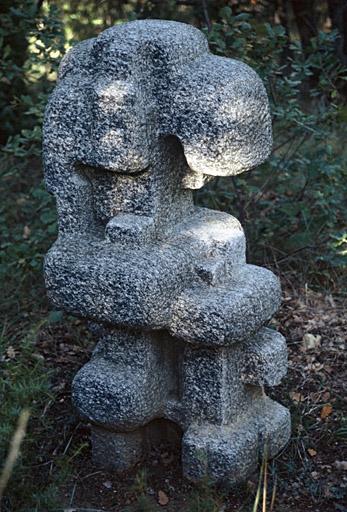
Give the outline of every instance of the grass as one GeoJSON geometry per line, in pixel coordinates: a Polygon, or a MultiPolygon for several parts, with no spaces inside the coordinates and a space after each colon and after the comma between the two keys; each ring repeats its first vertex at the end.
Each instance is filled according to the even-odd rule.
{"type": "Polygon", "coordinates": [[[21,413],[19,417],[15,432],[11,440],[10,446],[7,457],[6,457],[2,472],[0,476],[0,504],[4,493],[10,479],[16,462],[19,456],[21,446],[26,433],[27,425],[30,415],[29,410],[25,409],[21,413]]]}
{"type": "Polygon", "coordinates": [[[43,493],[47,496],[42,496],[42,489],[37,489],[35,482],[29,482],[28,473],[30,461],[34,464],[36,460],[36,455],[42,432],[46,436],[49,431],[53,435],[54,427],[50,425],[43,413],[45,406],[52,398],[50,387],[49,374],[44,370],[42,361],[37,358],[34,342],[36,337],[37,329],[34,329],[21,340],[17,340],[15,349],[5,334],[1,340],[1,355],[3,370],[0,391],[2,402],[0,425],[1,452],[1,461],[5,458],[18,417],[25,410],[29,410],[31,415],[28,427],[28,433],[23,442],[20,458],[17,462],[3,501],[3,510],[29,510],[28,506],[37,504],[44,507],[48,506],[49,502],[46,489],[43,493]],[[33,500],[35,494],[35,503],[33,500]]]}
{"type": "Polygon", "coordinates": [[[49,307],[46,300],[42,275],[42,262],[43,256],[55,236],[55,218],[52,199],[43,189],[40,167],[35,159],[24,165],[18,160],[10,157],[1,161],[1,193],[0,220],[2,227],[0,274],[1,279],[4,284],[1,300],[2,321],[0,341],[0,353],[2,372],[0,384],[1,409],[0,418],[0,460],[4,461],[10,445],[10,441],[20,414],[25,410],[30,411],[27,433],[22,444],[21,451],[2,502],[2,512],[13,511],[23,512],[47,510],[56,504],[58,487],[62,480],[63,471],[58,474],[53,472],[44,478],[38,478],[37,467],[48,462],[39,458],[48,439],[57,437],[56,427],[46,412],[57,397],[52,388],[53,371],[48,368],[36,345],[38,334],[49,325],[49,307]]]}
{"type": "MultiPolygon", "coordinates": [[[[85,440],[74,440],[72,435],[76,420],[70,410],[70,416],[55,411],[62,399],[55,371],[52,367],[52,361],[46,361],[38,349],[38,341],[42,335],[48,336],[51,331],[50,323],[46,320],[35,326],[22,338],[13,339],[4,333],[1,340],[1,357],[3,377],[0,383],[0,394],[2,403],[0,421],[0,459],[4,461],[10,445],[11,438],[16,427],[16,423],[22,412],[26,410],[30,412],[27,433],[22,443],[20,456],[17,461],[2,502],[2,512],[38,512],[55,509],[61,500],[60,489],[71,476],[74,460],[79,457],[87,445],[85,440]]],[[[71,331],[79,327],[71,320],[71,331]]]]}

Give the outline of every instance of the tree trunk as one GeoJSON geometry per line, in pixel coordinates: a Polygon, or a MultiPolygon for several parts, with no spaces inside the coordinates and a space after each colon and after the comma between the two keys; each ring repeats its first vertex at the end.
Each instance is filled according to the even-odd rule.
{"type": "Polygon", "coordinates": [[[338,57],[342,64],[347,65],[347,0],[328,0],[328,8],[333,28],[338,30],[340,36],[337,42],[336,50],[338,57]]]}
{"type": "Polygon", "coordinates": [[[316,4],[316,0],[291,0],[292,8],[302,45],[303,51],[306,52],[310,42],[311,38],[316,36],[318,31],[317,28],[317,21],[316,4]]]}
{"type": "Polygon", "coordinates": [[[274,15],[273,17],[275,22],[278,20],[283,27],[287,38],[287,41],[283,49],[281,57],[281,62],[284,67],[284,74],[288,74],[290,69],[290,59],[291,53],[290,46],[291,42],[289,20],[289,0],[277,0],[274,5],[275,5],[274,15]]]}

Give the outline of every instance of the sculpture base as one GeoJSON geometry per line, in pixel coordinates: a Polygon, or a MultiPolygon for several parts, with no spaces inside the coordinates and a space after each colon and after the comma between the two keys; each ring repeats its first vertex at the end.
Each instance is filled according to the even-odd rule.
{"type": "Polygon", "coordinates": [[[98,465],[106,469],[121,472],[131,469],[135,464],[141,460],[143,449],[143,438],[142,431],[138,430],[133,432],[119,433],[113,432],[97,427],[93,427],[91,435],[93,461],[98,465]]]}
{"type": "Polygon", "coordinates": [[[93,326],[100,339],[91,359],[76,375],[73,385],[73,399],[77,408],[94,426],[92,430],[93,459],[98,465],[120,472],[133,468],[144,456],[149,446],[157,445],[162,441],[175,440],[178,450],[182,450],[183,475],[193,481],[206,480],[234,484],[246,479],[256,467],[265,445],[269,457],[274,457],[286,443],[290,434],[290,415],[287,409],[267,397],[263,391],[263,384],[274,385],[279,382],[286,368],[286,350],[284,338],[276,332],[265,328],[247,342],[225,347],[199,347],[183,343],[162,331],[156,332],[93,326]]]}
{"type": "Polygon", "coordinates": [[[97,426],[93,426],[91,432],[92,454],[94,463],[106,469],[121,473],[131,469],[142,460],[151,448],[162,443],[168,443],[172,449],[180,450],[182,438],[182,430],[174,423],[168,420],[159,419],[151,422],[145,426],[130,432],[114,432],[97,426]]]}
{"type": "Polygon", "coordinates": [[[144,427],[131,432],[112,432],[94,425],[91,437],[92,441],[93,461],[103,468],[121,473],[130,470],[141,461],[150,447],[164,440],[178,448],[181,443],[183,476],[194,482],[204,481],[223,483],[229,485],[234,485],[243,481],[256,469],[259,461],[264,456],[271,458],[275,456],[287,442],[290,436],[290,417],[289,412],[285,407],[265,397],[263,404],[239,420],[236,424],[219,426],[207,424],[201,425],[192,425],[185,431],[181,442],[180,430],[172,421],[160,420],[154,421],[144,427]]]}
{"type": "Polygon", "coordinates": [[[194,482],[205,480],[233,485],[245,481],[250,474],[256,470],[258,462],[265,456],[272,458],[284,447],[290,436],[290,414],[286,408],[267,398],[262,408],[254,411],[242,418],[235,424],[222,426],[210,425],[193,425],[185,432],[182,443],[182,457],[183,473],[185,477],[194,482]]]}

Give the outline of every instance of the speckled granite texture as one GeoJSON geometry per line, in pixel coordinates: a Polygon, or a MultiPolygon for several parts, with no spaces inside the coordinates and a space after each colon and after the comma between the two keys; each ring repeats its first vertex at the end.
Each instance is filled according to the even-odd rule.
{"type": "Polygon", "coordinates": [[[204,35],[193,27],[176,22],[147,20],[117,25],[94,38],[76,45],[62,60],[58,83],[47,105],[44,129],[44,158],[46,185],[56,198],[60,234],[45,259],[45,277],[48,295],[56,307],[89,320],[98,343],[91,359],[76,375],[73,385],[73,400],[81,415],[93,425],[92,440],[95,462],[120,471],[130,468],[143,456],[145,445],[156,430],[154,419],[170,420],[182,429],[182,459],[184,475],[194,481],[207,477],[214,481],[240,482],[255,469],[265,442],[272,457],[282,448],[291,433],[288,410],[264,396],[263,385],[275,386],[286,373],[287,357],[284,337],[265,326],[280,304],[279,280],[268,270],[245,263],[245,237],[240,223],[230,215],[194,206],[191,192],[216,176],[236,175],[261,163],[271,150],[271,123],[266,92],[257,74],[244,63],[211,55],[204,35]]]}

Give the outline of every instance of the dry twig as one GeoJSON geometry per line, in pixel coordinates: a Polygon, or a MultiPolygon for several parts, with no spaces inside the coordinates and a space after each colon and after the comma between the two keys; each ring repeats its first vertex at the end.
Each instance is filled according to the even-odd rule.
{"type": "Polygon", "coordinates": [[[5,489],[11,476],[14,466],[19,454],[21,444],[25,436],[26,432],[27,425],[29,418],[30,414],[29,410],[25,409],[21,413],[19,417],[16,429],[11,441],[9,450],[0,478],[0,510],[1,508],[1,502],[3,495],[5,489]]]}

